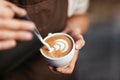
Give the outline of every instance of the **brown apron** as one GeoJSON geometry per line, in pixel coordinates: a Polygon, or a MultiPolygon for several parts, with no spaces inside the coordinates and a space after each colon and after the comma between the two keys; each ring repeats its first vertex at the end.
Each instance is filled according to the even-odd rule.
{"type": "MultiPolygon", "coordinates": [[[[64,23],[66,23],[67,15],[67,9],[68,3],[67,5],[67,0],[10,0],[15,3],[19,6],[25,8],[27,10],[28,14],[35,23],[36,25],[43,37],[45,37],[48,33],[53,32],[58,32],[63,30],[66,24],[64,23]]],[[[48,66],[46,65],[47,66],[43,66],[43,62],[42,64],[40,56],[38,53],[39,56],[38,57],[35,53],[37,52],[32,53],[36,55],[33,55],[33,57],[26,61],[24,63],[4,77],[5,79],[6,80],[41,80],[41,75],[43,75],[39,72],[42,70],[41,66],[46,67],[48,66]]]]}
{"type": "Polygon", "coordinates": [[[36,25],[43,37],[45,37],[48,33],[53,32],[57,32],[63,30],[63,28],[64,28],[67,17],[67,0],[13,0],[15,3],[21,7],[25,8],[27,10],[28,14],[32,19],[35,23],[36,25]]]}

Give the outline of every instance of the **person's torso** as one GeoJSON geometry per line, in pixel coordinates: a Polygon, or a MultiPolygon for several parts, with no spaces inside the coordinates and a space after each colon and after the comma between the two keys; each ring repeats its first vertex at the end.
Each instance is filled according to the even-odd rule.
{"type": "Polygon", "coordinates": [[[13,2],[22,7],[26,9],[28,14],[32,19],[35,23],[37,27],[44,38],[48,33],[53,32],[57,32],[63,30],[63,29],[65,26],[66,21],[67,17],[67,13],[68,1],[66,0],[12,0],[13,2]]]}

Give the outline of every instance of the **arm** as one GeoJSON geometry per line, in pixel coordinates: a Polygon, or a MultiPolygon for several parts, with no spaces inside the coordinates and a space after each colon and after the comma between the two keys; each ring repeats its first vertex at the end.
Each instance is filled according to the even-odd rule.
{"type": "Polygon", "coordinates": [[[67,25],[66,29],[67,27],[70,28],[71,27],[72,28],[76,27],[79,28],[81,34],[84,34],[87,30],[89,26],[89,20],[88,15],[89,14],[85,13],[81,15],[73,15],[72,17],[68,18],[67,25]]]}
{"type": "Polygon", "coordinates": [[[83,34],[86,32],[89,24],[89,21],[87,13],[85,13],[81,15],[73,15],[72,17],[68,18],[67,25],[63,32],[70,34],[74,39],[76,44],[76,49],[75,54],[70,64],[68,65],[70,66],[64,67],[60,67],[54,68],[50,66],[48,67],[54,72],[66,74],[69,74],[73,72],[78,56],[79,50],[80,49],[85,45],[85,42],[82,35],[83,34]]]}

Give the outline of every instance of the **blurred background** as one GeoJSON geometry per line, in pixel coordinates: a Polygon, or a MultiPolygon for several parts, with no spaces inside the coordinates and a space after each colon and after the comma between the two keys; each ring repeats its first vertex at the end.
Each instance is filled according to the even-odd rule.
{"type": "MultiPolygon", "coordinates": [[[[88,10],[90,19],[90,26],[87,32],[84,36],[86,43],[86,45],[80,51],[79,58],[78,60],[74,71],[73,74],[68,75],[64,75],[56,74],[52,73],[48,68],[46,61],[43,61],[45,60],[41,58],[41,67],[40,65],[35,67],[37,68],[38,67],[42,68],[38,71],[37,71],[40,75],[38,76],[41,76],[41,80],[120,80],[120,76],[119,78],[120,72],[119,65],[120,67],[120,58],[119,60],[120,52],[120,0],[90,0],[90,6],[88,10]]],[[[36,76],[36,79],[38,75],[34,74],[33,74],[30,76],[36,76]]],[[[37,61],[36,63],[38,63],[37,61]]],[[[32,80],[31,78],[30,80],[32,80]]]]}
{"type": "MultiPolygon", "coordinates": [[[[71,75],[63,75],[55,74],[49,71],[45,62],[44,61],[40,61],[42,62],[41,71],[38,72],[41,72],[41,80],[108,80],[119,80],[120,78],[119,79],[120,72],[119,74],[120,68],[119,70],[120,62],[119,63],[120,59],[119,60],[120,52],[120,0],[90,0],[90,6],[88,12],[89,12],[90,22],[90,27],[84,37],[86,41],[86,46],[80,50],[79,58],[73,74],[71,75]],[[45,77],[46,76],[48,77],[45,77]]],[[[42,58],[41,60],[43,60],[42,58]]]]}
{"type": "Polygon", "coordinates": [[[88,13],[89,11],[90,21],[90,27],[87,32],[84,36],[86,41],[86,46],[80,51],[79,58],[77,64],[77,65],[74,72],[75,77],[76,78],[72,80],[120,80],[120,58],[119,60],[120,54],[120,0],[90,0],[90,7],[88,13]]]}
{"type": "MultiPolygon", "coordinates": [[[[37,72],[41,73],[41,80],[107,80],[105,79],[112,80],[119,80],[119,74],[120,68],[119,70],[120,62],[119,63],[120,59],[119,60],[120,52],[120,0],[90,0],[90,6],[88,12],[89,12],[90,22],[90,27],[84,37],[86,41],[86,46],[80,50],[79,58],[73,74],[71,75],[63,75],[55,74],[50,71],[49,70],[45,61],[43,60],[45,59],[41,59],[41,65],[42,63],[41,69],[43,69],[37,72]]],[[[35,76],[34,74],[33,76],[35,76]]]]}

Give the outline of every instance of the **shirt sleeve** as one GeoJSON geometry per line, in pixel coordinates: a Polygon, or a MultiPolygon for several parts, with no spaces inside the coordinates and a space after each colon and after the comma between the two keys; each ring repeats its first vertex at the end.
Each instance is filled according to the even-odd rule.
{"type": "Polygon", "coordinates": [[[82,14],[86,12],[89,6],[89,0],[68,0],[69,4],[68,9],[68,16],[77,15],[82,14]]]}
{"type": "Polygon", "coordinates": [[[76,3],[77,1],[73,15],[74,14],[82,14],[86,12],[89,6],[89,0],[77,0],[76,3]]]}

